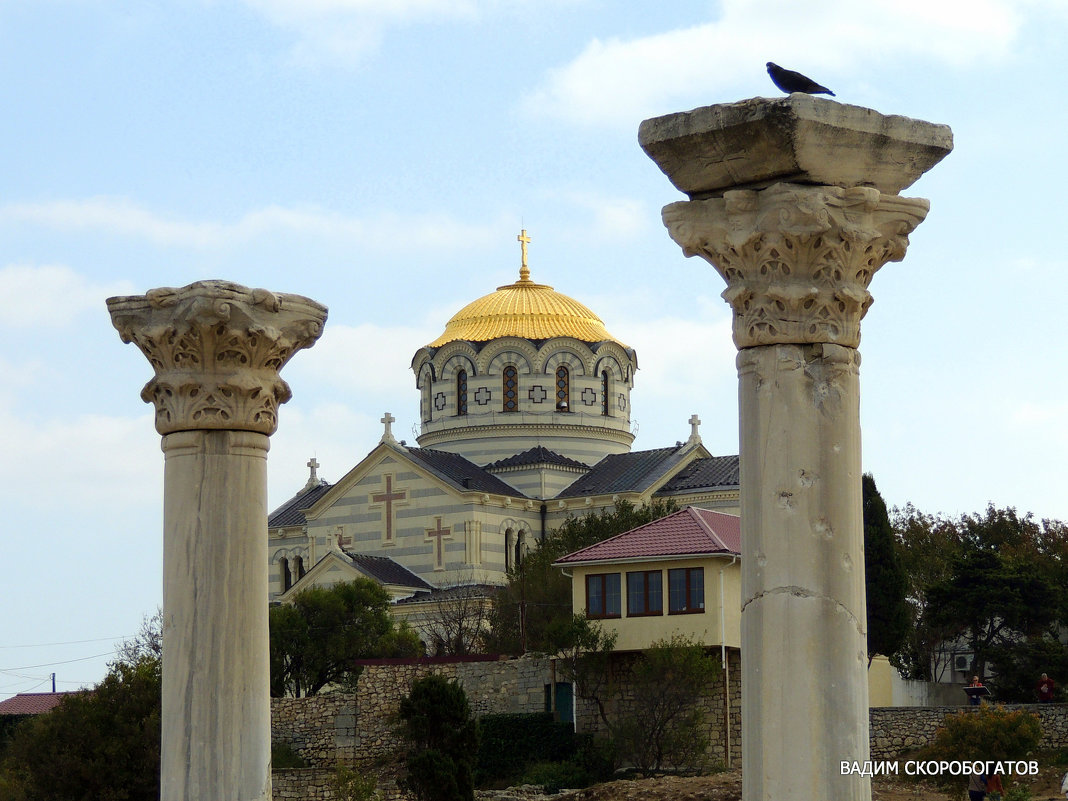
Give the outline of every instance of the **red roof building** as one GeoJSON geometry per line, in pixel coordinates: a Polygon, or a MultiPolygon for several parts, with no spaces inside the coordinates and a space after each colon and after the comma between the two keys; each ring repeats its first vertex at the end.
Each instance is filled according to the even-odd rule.
{"type": "Polygon", "coordinates": [[[42,693],[21,693],[0,702],[0,715],[35,715],[47,712],[57,706],[68,693],[46,692],[42,693]]]}
{"type": "Polygon", "coordinates": [[[740,646],[740,528],[738,516],[689,506],[677,512],[562,557],[553,564],[572,578],[572,612],[582,614],[616,635],[616,650],[639,650],[678,634],[709,646],[740,646]]]}

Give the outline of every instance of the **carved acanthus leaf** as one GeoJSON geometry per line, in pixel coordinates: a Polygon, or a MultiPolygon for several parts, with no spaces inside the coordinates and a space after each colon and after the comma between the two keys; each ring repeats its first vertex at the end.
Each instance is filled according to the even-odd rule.
{"type": "Polygon", "coordinates": [[[734,339],[739,348],[765,344],[825,342],[857,347],[860,337],[860,322],[872,301],[867,288],[875,272],[888,261],[902,260],[908,245],[908,235],[926,217],[929,201],[883,194],[874,188],[778,184],[766,189],[728,191],[721,197],[670,204],[663,209],[663,220],[670,234],[688,256],[700,256],[712,264],[728,284],[722,296],[734,309],[734,339]]]}
{"type": "Polygon", "coordinates": [[[185,430],[218,429],[253,431],[270,435],[276,430],[278,406],[291,398],[291,390],[278,373],[295,352],[313,345],[321,334],[327,314],[326,308],[305,297],[242,287],[225,281],[201,281],[182,288],[157,288],[141,296],[111,298],[107,301],[113,322],[123,341],[135,343],[152,365],[156,375],[143,389],[141,397],[156,406],[156,429],[162,434],[185,430]]]}

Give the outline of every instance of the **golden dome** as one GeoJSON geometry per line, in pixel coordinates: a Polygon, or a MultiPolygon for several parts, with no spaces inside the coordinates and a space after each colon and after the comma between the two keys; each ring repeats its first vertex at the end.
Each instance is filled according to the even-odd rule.
{"type": "Polygon", "coordinates": [[[555,291],[551,286],[535,283],[529,279],[529,271],[524,263],[518,282],[500,287],[494,292],[469,303],[449,320],[442,335],[428,345],[433,349],[455,340],[481,342],[511,336],[534,340],[544,340],[556,337],[572,337],[584,342],[592,343],[609,340],[626,347],[606,330],[602,321],[588,308],[574,299],[555,291]]]}

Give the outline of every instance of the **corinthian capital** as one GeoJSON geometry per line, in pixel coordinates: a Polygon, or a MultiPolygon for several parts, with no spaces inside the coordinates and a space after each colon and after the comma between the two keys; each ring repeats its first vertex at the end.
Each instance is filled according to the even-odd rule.
{"type": "Polygon", "coordinates": [[[905,256],[909,234],[925,217],[930,205],[925,199],[885,195],[870,187],[811,186],[780,183],[765,189],[728,191],[721,197],[673,203],[663,208],[663,220],[672,238],[688,256],[698,255],[710,262],[728,284],[722,295],[734,310],[734,341],[739,348],[779,343],[831,343],[857,348],[860,338],[860,322],[873,300],[867,288],[875,272],[888,261],[899,261],[905,256]]]}
{"type": "Polygon", "coordinates": [[[290,388],[277,373],[297,351],[312,346],[322,332],[328,309],[305,297],[248,288],[225,281],[213,280],[193,283],[185,287],[153,289],[143,296],[114,297],[106,300],[112,320],[123,342],[136,344],[155,369],[155,377],[142,389],[141,398],[156,405],[156,428],[161,435],[184,430],[224,429],[253,431],[269,435],[277,429],[277,407],[291,398],[290,388]]]}

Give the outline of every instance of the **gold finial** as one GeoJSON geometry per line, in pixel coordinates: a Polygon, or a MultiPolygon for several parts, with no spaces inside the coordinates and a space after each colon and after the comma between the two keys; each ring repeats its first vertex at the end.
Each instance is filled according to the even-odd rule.
{"type": "Polygon", "coordinates": [[[529,269],[527,260],[528,256],[527,245],[531,242],[531,238],[527,234],[526,230],[522,229],[520,234],[517,238],[521,245],[521,258],[520,281],[529,281],[529,269]]]}

